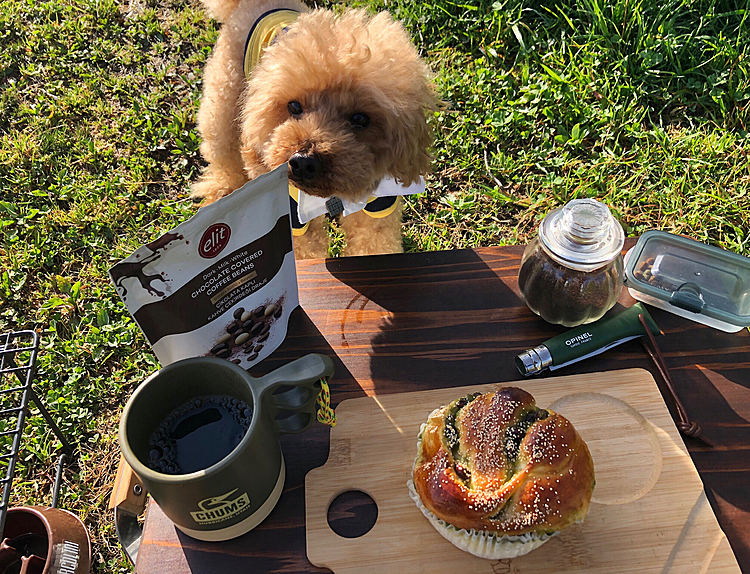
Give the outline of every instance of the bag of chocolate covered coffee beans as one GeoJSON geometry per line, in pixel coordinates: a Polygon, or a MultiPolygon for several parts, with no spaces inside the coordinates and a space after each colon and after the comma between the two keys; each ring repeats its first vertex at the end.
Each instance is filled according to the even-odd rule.
{"type": "Polygon", "coordinates": [[[247,368],[260,361],[277,348],[286,336],[289,313],[299,305],[289,210],[287,167],[283,165],[272,172],[259,177],[211,205],[201,208],[196,215],[154,241],[143,246],[108,271],[122,300],[150,343],[162,366],[187,357],[212,356],[226,359],[247,368]]]}

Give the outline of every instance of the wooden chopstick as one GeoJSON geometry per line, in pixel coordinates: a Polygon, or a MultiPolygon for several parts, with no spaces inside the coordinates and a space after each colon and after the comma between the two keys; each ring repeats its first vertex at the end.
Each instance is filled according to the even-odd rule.
{"type": "Polygon", "coordinates": [[[638,315],[640,322],[643,324],[649,340],[648,344],[644,338],[641,338],[641,342],[647,352],[650,356],[666,385],[671,395],[677,410],[679,420],[677,427],[683,435],[700,440],[709,447],[713,447],[714,443],[702,435],[702,430],[700,426],[690,419],[684,406],[677,395],[672,378],[664,360],[663,356],[653,334],[643,314],[638,315]]]}

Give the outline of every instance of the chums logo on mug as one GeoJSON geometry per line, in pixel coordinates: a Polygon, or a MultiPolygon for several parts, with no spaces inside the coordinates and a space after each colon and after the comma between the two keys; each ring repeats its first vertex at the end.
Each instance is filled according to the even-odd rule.
{"type": "Polygon", "coordinates": [[[216,257],[228,244],[231,233],[229,226],[223,223],[210,225],[204,233],[200,241],[198,251],[201,257],[208,259],[216,257]]]}
{"type": "Polygon", "coordinates": [[[198,503],[199,511],[189,512],[196,522],[200,524],[208,524],[225,521],[237,515],[250,508],[250,501],[246,492],[235,498],[230,498],[237,490],[237,488],[219,497],[212,497],[202,500],[198,503]]]}

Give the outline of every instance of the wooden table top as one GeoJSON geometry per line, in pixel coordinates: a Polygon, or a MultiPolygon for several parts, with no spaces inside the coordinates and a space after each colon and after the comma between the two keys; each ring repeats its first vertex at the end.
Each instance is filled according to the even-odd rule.
{"type": "MultiPolygon", "coordinates": [[[[332,404],[355,397],[495,382],[529,381],[517,373],[515,355],[567,330],[548,324],[529,311],[520,297],[516,280],[523,246],[382,256],[301,261],[297,263],[301,307],[292,314],[286,342],[257,369],[259,375],[312,351],[333,357],[337,371],[331,383],[332,404]]],[[[744,572],[750,572],[750,335],[747,330],[733,335],[714,330],[657,309],[648,308],[666,336],[657,338],[685,409],[716,445],[713,449],[692,438],[684,441],[704,484],[707,496],[744,572]]],[[[150,502],[135,571],[140,574],[161,573],[328,572],[312,565],[306,558],[304,480],[308,471],[325,463],[328,456],[328,428],[316,422],[306,433],[281,438],[287,469],[285,489],[277,506],[261,525],[240,538],[220,543],[199,542],[178,532],[154,502],[150,502]]],[[[659,375],[637,339],[544,377],[639,367],[651,371],[673,416],[675,409],[659,375]]],[[[360,518],[355,505],[328,517],[356,523],[360,518]]],[[[634,303],[624,288],[613,314],[634,303]]]]}

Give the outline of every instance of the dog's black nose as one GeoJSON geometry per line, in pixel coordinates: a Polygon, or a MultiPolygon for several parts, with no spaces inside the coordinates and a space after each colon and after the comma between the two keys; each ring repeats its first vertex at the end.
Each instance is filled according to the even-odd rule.
{"type": "Polygon", "coordinates": [[[299,180],[309,180],[313,179],[321,173],[322,169],[322,162],[317,154],[311,154],[295,153],[288,161],[293,177],[299,180]]]}

